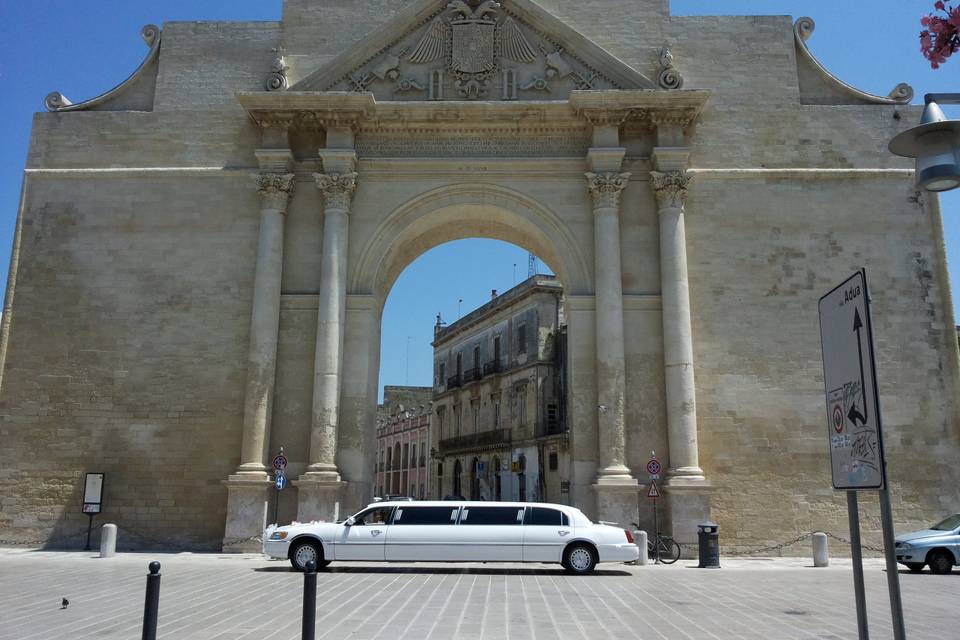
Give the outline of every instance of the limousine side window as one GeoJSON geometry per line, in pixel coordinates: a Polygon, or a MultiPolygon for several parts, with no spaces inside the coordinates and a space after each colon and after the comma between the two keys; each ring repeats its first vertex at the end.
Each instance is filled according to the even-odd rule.
{"type": "Polygon", "coordinates": [[[520,525],[523,517],[523,507],[485,507],[472,506],[464,508],[461,512],[459,524],[464,525],[520,525]]]}
{"type": "Polygon", "coordinates": [[[381,507],[379,508],[373,508],[366,510],[355,516],[354,526],[373,525],[381,525],[388,524],[393,507],[381,507]]]}
{"type": "Polygon", "coordinates": [[[553,509],[538,507],[529,507],[526,511],[524,525],[541,526],[569,526],[569,519],[567,515],[560,511],[553,509]]]}
{"type": "Polygon", "coordinates": [[[451,525],[455,523],[459,511],[459,507],[398,507],[396,511],[391,525],[451,525]]]}

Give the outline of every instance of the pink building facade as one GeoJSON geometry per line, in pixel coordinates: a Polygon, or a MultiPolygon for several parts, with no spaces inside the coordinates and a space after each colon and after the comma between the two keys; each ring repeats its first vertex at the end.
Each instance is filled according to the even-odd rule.
{"type": "Polygon", "coordinates": [[[380,497],[401,495],[421,499],[430,497],[428,468],[430,435],[430,408],[428,404],[409,409],[401,409],[394,414],[383,417],[378,421],[377,429],[376,480],[376,495],[380,497]]]}

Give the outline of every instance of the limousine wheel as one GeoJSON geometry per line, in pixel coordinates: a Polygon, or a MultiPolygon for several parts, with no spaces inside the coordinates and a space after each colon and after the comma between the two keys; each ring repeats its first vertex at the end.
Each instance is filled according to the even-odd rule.
{"type": "Polygon", "coordinates": [[[294,570],[302,572],[306,570],[307,563],[311,561],[315,562],[318,569],[327,566],[330,562],[324,560],[322,549],[319,544],[312,541],[304,541],[295,543],[291,548],[289,557],[294,570]]]}
{"type": "Polygon", "coordinates": [[[576,543],[567,547],[564,553],[562,565],[569,572],[576,574],[586,574],[593,571],[597,563],[596,551],[589,545],[582,543],[576,543]]]}

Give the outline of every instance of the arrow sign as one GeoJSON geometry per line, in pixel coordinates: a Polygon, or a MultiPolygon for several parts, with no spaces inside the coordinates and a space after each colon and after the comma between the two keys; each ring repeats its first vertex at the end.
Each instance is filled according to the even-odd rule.
{"type": "Polygon", "coordinates": [[[819,310],[828,428],[828,439],[834,488],[840,490],[882,489],[885,484],[884,461],[871,322],[867,284],[865,272],[861,269],[820,299],[819,310]]]}
{"type": "Polygon", "coordinates": [[[287,480],[285,476],[282,472],[278,471],[275,477],[275,486],[278,491],[282,491],[287,485],[287,480]]]}

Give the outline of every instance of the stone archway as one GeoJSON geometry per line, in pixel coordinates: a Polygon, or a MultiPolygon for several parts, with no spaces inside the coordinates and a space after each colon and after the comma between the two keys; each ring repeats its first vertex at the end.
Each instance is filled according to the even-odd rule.
{"type": "MultiPolygon", "coordinates": [[[[528,196],[492,183],[464,183],[440,187],[414,197],[388,214],[358,253],[348,277],[340,421],[337,448],[337,466],[347,487],[344,498],[346,508],[363,505],[372,495],[375,406],[379,382],[380,340],[383,308],[392,285],[407,266],[426,251],[450,241],[478,237],[506,241],[533,252],[554,270],[564,285],[567,295],[589,292],[592,285],[592,268],[581,249],[582,244],[555,213],[528,196]]],[[[577,361],[571,359],[570,366],[593,367],[592,360],[577,361]]],[[[567,321],[577,323],[575,315],[567,321]]]]}

